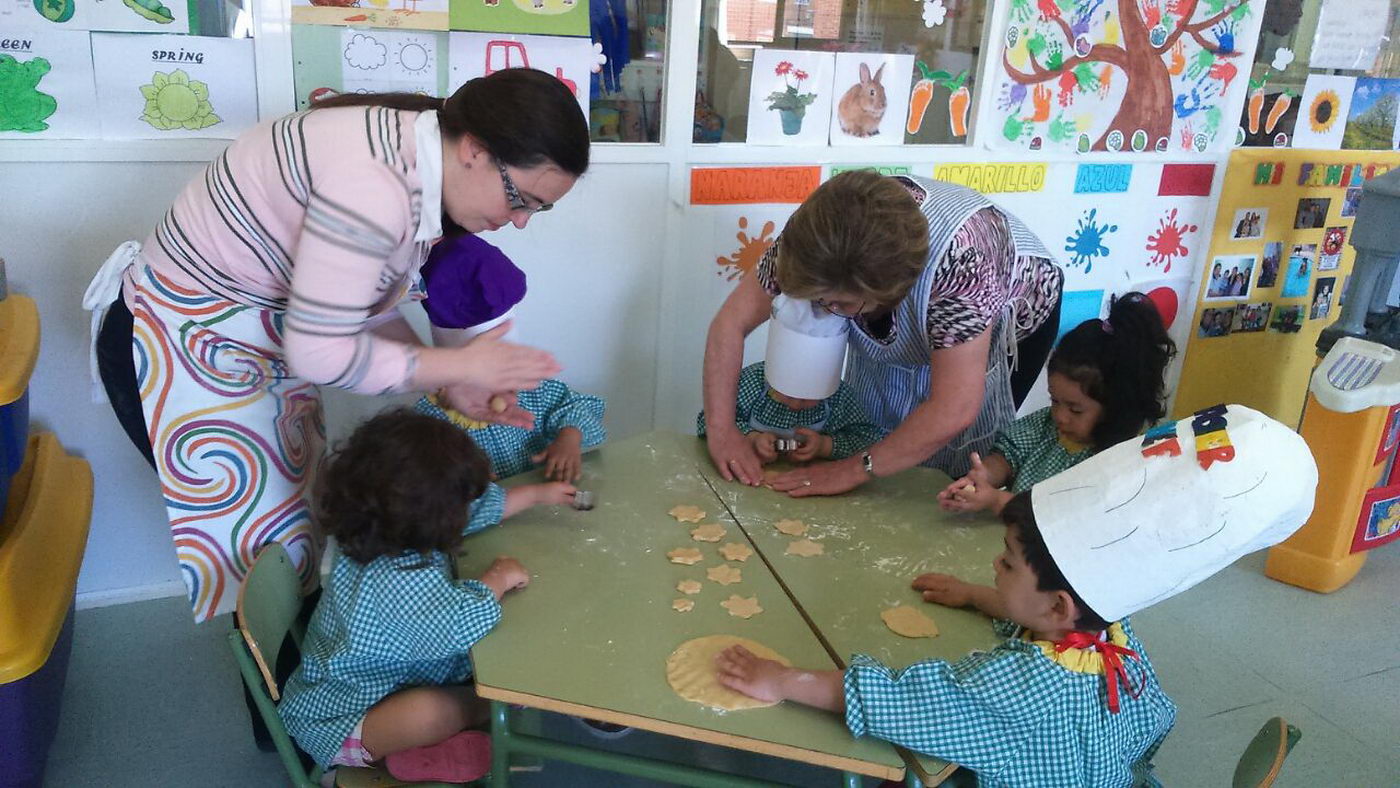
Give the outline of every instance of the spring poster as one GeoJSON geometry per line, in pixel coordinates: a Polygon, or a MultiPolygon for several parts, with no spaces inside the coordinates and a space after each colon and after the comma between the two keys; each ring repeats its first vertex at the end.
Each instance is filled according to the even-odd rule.
{"type": "Polygon", "coordinates": [[[589,0],[450,0],[450,26],[453,30],[531,34],[545,34],[579,36],[588,36],[590,32],[589,0]]]}
{"type": "Polygon", "coordinates": [[[89,33],[81,30],[23,30],[0,27],[0,77],[8,86],[4,100],[0,105],[0,138],[95,138],[100,136],[89,33]]]}
{"type": "Polygon", "coordinates": [[[195,16],[189,10],[196,0],[0,0],[0,28],[13,26],[33,30],[67,30],[164,33],[187,34],[191,32],[191,19],[195,16]]]}
{"type": "Polygon", "coordinates": [[[118,34],[93,33],[92,45],[103,137],[123,139],[212,138],[232,139],[258,122],[252,39],[173,36],[134,36],[118,34]]]}
{"type": "Polygon", "coordinates": [[[291,20],[295,24],[348,25],[394,29],[447,30],[449,17],[448,0],[337,0],[330,2],[323,0],[291,0],[291,20]]]}
{"type": "Polygon", "coordinates": [[[1034,150],[1203,152],[1223,150],[1233,143],[1237,128],[1233,114],[1245,91],[1264,4],[1261,0],[1109,3],[1104,0],[1046,1],[1012,0],[999,43],[1001,65],[981,116],[998,127],[993,146],[1034,150]]]}

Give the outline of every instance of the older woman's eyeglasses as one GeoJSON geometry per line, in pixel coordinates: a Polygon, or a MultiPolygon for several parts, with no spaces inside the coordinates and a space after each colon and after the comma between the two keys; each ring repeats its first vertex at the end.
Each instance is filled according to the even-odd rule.
{"type": "Polygon", "coordinates": [[[525,200],[509,175],[504,164],[498,160],[495,161],[502,180],[503,189],[509,206],[512,211],[524,211],[531,214],[546,212],[555,206],[551,203],[543,203],[532,206],[525,200]]]}
{"type": "Polygon", "coordinates": [[[832,303],[818,297],[814,302],[817,306],[832,315],[848,320],[854,320],[859,317],[864,308],[867,303],[863,301],[853,310],[848,311],[846,304],[839,302],[832,303]]]}

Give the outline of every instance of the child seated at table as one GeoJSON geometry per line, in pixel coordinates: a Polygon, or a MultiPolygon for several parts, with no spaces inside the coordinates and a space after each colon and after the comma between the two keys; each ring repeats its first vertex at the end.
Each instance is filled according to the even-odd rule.
{"type": "Polygon", "coordinates": [[[941,598],[947,605],[973,603],[994,617],[993,628],[1005,640],[987,652],[975,652],[957,661],[925,660],[896,671],[865,655],[855,655],[845,671],[812,671],[786,667],[734,646],[716,658],[719,681],[734,690],[768,701],[788,700],[840,713],[853,734],[873,736],[975,771],[980,785],[1155,785],[1150,761],[1174,723],[1176,708],[1160,687],[1146,652],[1126,617],[1183,591],[1248,553],[1284,540],[1305,522],[1312,509],[1318,471],[1306,444],[1294,431],[1248,408],[1221,405],[1149,432],[1145,445],[1136,439],[1117,445],[1015,497],[1004,507],[1005,549],[994,561],[996,587],[977,592],[951,586],[941,598]]]}
{"type": "Polygon", "coordinates": [[[1130,292],[1113,300],[1107,320],[1091,319],[1081,323],[1062,337],[1049,359],[1047,379],[1051,405],[1014,421],[999,433],[986,457],[971,453],[971,470],[939,492],[938,501],[945,510],[962,512],[988,510],[999,512],[1012,496],[1057,473],[1078,464],[1100,450],[1138,434],[1166,415],[1164,372],[1176,350],[1153,303],[1142,293],[1130,292]]]}
{"type": "Polygon", "coordinates": [[[465,434],[440,421],[403,408],[379,414],[361,426],[329,460],[320,479],[316,502],[318,522],[340,545],[302,644],[302,661],[285,686],[278,710],[290,736],[322,768],[365,766],[382,759],[396,779],[465,782],[483,776],[490,764],[490,737],[468,729],[484,720],[483,705],[466,683],[473,673],[468,650],[495,627],[502,614],[501,597],[529,583],[528,571],[512,558],[498,558],[478,580],[457,579],[454,560],[464,539],[461,510],[481,497],[489,485],[489,459],[465,434]]]}
{"type": "MultiPolygon", "coordinates": [[[[781,454],[799,463],[819,459],[841,459],[864,450],[882,437],[881,430],[869,421],[849,387],[840,379],[846,344],[847,320],[818,309],[812,302],[779,296],[774,301],[765,361],[744,367],[738,379],[735,424],[747,437],[763,464],[775,462],[781,454]],[[797,440],[797,447],[786,452],[778,451],[778,439],[797,440]]],[[[697,417],[697,435],[706,436],[706,415],[702,410],[697,417]]]]}
{"type": "MultiPolygon", "coordinates": [[[[581,452],[605,442],[604,401],[598,397],[576,392],[560,380],[547,379],[536,389],[516,393],[516,404],[534,419],[531,428],[475,420],[453,408],[442,391],[422,397],[415,407],[421,412],[449,421],[466,431],[490,458],[495,478],[503,479],[543,465],[546,479],[572,483],[581,475],[581,452]]],[[[423,306],[431,317],[436,345],[461,345],[513,318],[514,309],[526,293],[526,275],[495,246],[470,235],[444,240],[434,247],[422,271],[428,296],[423,306]],[[462,297],[467,292],[485,295],[470,299],[462,297]],[[473,281],[473,287],[461,287],[462,281],[473,281]]]]}

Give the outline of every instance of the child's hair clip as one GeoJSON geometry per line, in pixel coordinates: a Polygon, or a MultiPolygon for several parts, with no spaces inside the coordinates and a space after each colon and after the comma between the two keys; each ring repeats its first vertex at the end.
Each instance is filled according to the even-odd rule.
{"type": "Polygon", "coordinates": [[[801,442],[795,438],[778,438],[775,442],[775,447],[778,452],[789,452],[797,450],[801,446],[801,442]]]}

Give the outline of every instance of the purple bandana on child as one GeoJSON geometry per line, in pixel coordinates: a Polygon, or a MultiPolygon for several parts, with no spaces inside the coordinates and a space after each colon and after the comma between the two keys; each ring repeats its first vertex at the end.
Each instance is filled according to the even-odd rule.
{"type": "Polygon", "coordinates": [[[526,293],[526,275],[499,249],[474,235],[467,234],[456,237],[445,238],[433,247],[421,271],[427,296],[423,305],[432,323],[443,328],[463,329],[482,324],[501,316],[521,301],[526,293]]]}

